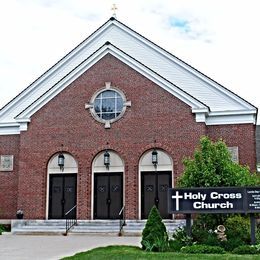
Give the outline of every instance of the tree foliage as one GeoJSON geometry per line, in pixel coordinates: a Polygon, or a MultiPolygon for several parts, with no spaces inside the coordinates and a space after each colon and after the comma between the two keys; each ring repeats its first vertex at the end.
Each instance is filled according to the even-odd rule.
{"type": "Polygon", "coordinates": [[[151,251],[165,251],[168,245],[168,235],[166,229],[159,212],[155,206],[153,206],[149,214],[148,219],[142,233],[142,239],[141,243],[144,250],[151,251]]]}
{"type": "Polygon", "coordinates": [[[230,153],[225,143],[221,140],[213,142],[207,137],[202,137],[200,140],[200,147],[194,151],[194,159],[189,158],[185,158],[183,162],[184,164],[184,172],[178,180],[178,186],[183,187],[213,187],[236,186],[251,186],[259,184],[259,179],[256,174],[250,173],[249,167],[240,165],[237,163],[232,161],[230,153]]]}

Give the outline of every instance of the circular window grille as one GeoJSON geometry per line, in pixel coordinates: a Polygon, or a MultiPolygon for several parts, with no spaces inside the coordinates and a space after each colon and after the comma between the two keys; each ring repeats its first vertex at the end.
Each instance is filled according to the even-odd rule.
{"type": "Polygon", "coordinates": [[[126,100],[125,96],[122,91],[116,88],[112,87],[110,82],[106,82],[105,87],[93,95],[89,104],[86,104],[85,108],[89,108],[92,115],[96,120],[100,122],[105,124],[105,128],[110,128],[110,124],[116,121],[122,117],[125,111],[127,106],[131,106],[131,102],[126,100]]]}
{"type": "Polygon", "coordinates": [[[123,104],[124,102],[122,97],[119,93],[114,90],[104,90],[104,91],[97,95],[97,96],[94,101],[94,110],[96,114],[100,119],[107,120],[111,120],[117,118],[122,113],[123,109],[123,104]]]}

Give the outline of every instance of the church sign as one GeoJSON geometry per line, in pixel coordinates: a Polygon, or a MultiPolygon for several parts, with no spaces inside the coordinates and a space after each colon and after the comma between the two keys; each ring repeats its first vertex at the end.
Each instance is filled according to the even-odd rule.
{"type": "Polygon", "coordinates": [[[215,188],[191,188],[169,189],[169,213],[183,213],[187,214],[194,213],[251,213],[260,212],[260,187],[252,187],[248,188],[236,187],[217,187],[215,188]]]}
{"type": "Polygon", "coordinates": [[[260,187],[256,188],[252,187],[254,188],[248,188],[246,189],[247,205],[246,204],[247,208],[246,211],[251,213],[260,212],[260,187]]]}

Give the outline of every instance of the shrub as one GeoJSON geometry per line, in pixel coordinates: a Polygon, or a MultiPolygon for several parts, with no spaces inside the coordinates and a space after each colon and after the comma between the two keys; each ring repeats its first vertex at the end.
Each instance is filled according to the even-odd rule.
{"type": "Polygon", "coordinates": [[[1,225],[0,223],[0,235],[1,235],[3,231],[4,233],[5,229],[4,225],[1,225]]]}
{"type": "Polygon", "coordinates": [[[218,246],[200,245],[193,245],[191,246],[187,246],[182,248],[181,251],[182,253],[195,254],[224,254],[225,252],[226,251],[222,248],[218,246]]]}
{"type": "Polygon", "coordinates": [[[222,242],[218,239],[216,234],[214,233],[208,233],[208,236],[207,237],[202,244],[208,245],[211,246],[221,246],[222,244],[222,242]]]}
{"type": "Polygon", "coordinates": [[[215,215],[211,214],[200,214],[194,222],[192,228],[192,232],[193,240],[200,244],[215,246],[222,246],[225,250],[230,252],[234,250],[237,246],[249,244],[250,240],[250,228],[249,219],[240,215],[224,215],[222,216],[218,214],[215,215]],[[225,234],[227,235],[227,241],[221,241],[218,239],[216,234],[211,231],[215,230],[218,225],[223,223],[226,228],[225,234]]]}
{"type": "Polygon", "coordinates": [[[11,231],[10,230],[10,225],[4,225],[0,224],[0,234],[1,236],[3,232],[11,231]]]}
{"type": "Polygon", "coordinates": [[[179,241],[182,245],[183,246],[191,245],[193,244],[192,240],[193,241],[192,237],[187,236],[187,233],[184,227],[179,227],[179,228],[175,230],[172,236],[175,241],[179,241]]]}
{"type": "Polygon", "coordinates": [[[235,238],[229,239],[226,241],[221,242],[221,245],[226,251],[231,252],[236,248],[242,245],[245,245],[245,242],[243,241],[238,237],[239,238],[235,238]]]}
{"type": "Polygon", "coordinates": [[[164,252],[169,250],[169,248],[168,235],[166,239],[166,237],[162,238],[156,237],[154,245],[154,251],[164,252]]]}
{"type": "Polygon", "coordinates": [[[169,251],[174,252],[180,252],[181,248],[184,246],[182,242],[178,240],[169,240],[169,251]]]}
{"type": "Polygon", "coordinates": [[[260,224],[257,225],[256,236],[256,240],[257,244],[260,244],[260,224]]]}
{"type": "Polygon", "coordinates": [[[228,216],[225,214],[199,214],[195,220],[193,226],[204,229],[208,231],[211,230],[215,230],[218,225],[222,225],[226,220],[228,216]]]}
{"type": "Polygon", "coordinates": [[[245,243],[250,243],[250,223],[248,218],[247,217],[243,217],[240,215],[236,215],[229,217],[226,221],[224,225],[225,225],[226,229],[227,240],[236,239],[238,238],[245,243]]]}
{"type": "Polygon", "coordinates": [[[149,251],[155,251],[159,252],[166,251],[168,247],[168,236],[166,230],[166,228],[163,222],[159,212],[155,206],[153,206],[150,212],[144,229],[142,233],[142,242],[141,240],[142,249],[149,251]]]}
{"type": "Polygon", "coordinates": [[[221,218],[219,219],[211,214],[200,214],[194,221],[194,223],[192,227],[192,232],[193,240],[200,244],[215,246],[220,246],[221,243],[214,232],[214,231],[219,223],[223,223],[221,218]]]}
{"type": "Polygon", "coordinates": [[[258,251],[256,246],[245,245],[241,245],[243,246],[240,246],[234,249],[233,252],[235,254],[259,254],[260,252],[258,251]]]}
{"type": "Polygon", "coordinates": [[[255,245],[254,246],[260,254],[260,244],[257,244],[255,245]]]}

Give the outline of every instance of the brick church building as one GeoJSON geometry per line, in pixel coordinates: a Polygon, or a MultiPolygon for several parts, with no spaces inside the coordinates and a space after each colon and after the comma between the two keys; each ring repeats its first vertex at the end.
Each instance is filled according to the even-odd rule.
{"type": "Polygon", "coordinates": [[[235,160],[248,165],[252,171],[256,171],[255,133],[257,108],[243,99],[146,38],[115,19],[111,18],[0,110],[0,219],[15,219],[17,210],[22,210],[26,219],[62,219],[67,211],[77,205],[74,215],[79,219],[117,219],[120,210],[125,206],[126,219],[146,219],[152,205],[156,204],[164,219],[175,217],[168,214],[167,207],[167,189],[174,186],[183,169],[182,159],[186,156],[192,156],[201,136],[208,136],[214,140],[223,138],[230,149],[235,160]]]}

